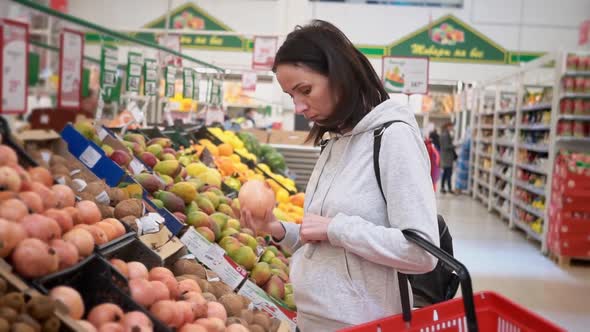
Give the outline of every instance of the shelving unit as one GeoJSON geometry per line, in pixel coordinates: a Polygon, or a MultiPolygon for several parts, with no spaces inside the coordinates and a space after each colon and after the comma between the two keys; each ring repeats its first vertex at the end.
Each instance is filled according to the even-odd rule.
{"type": "Polygon", "coordinates": [[[473,197],[482,201],[490,211],[496,211],[503,219],[507,219],[510,228],[520,229],[531,239],[540,242],[542,251],[547,252],[547,234],[549,219],[548,208],[551,202],[553,167],[556,155],[563,149],[570,151],[590,151],[590,94],[586,89],[586,80],[590,78],[590,71],[566,70],[568,53],[551,53],[521,67],[513,73],[482,84],[478,86],[478,106],[474,115],[474,134],[473,147],[476,166],[471,169],[474,186],[473,197]],[[491,152],[486,149],[488,145],[492,146],[491,152]],[[580,86],[572,86],[573,82],[580,86]],[[489,158],[490,162],[483,164],[489,158]]]}

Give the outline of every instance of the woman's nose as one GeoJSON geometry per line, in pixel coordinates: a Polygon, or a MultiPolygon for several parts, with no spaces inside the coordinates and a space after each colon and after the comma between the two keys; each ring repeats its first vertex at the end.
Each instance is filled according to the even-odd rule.
{"type": "Polygon", "coordinates": [[[295,108],[295,112],[296,114],[300,114],[307,110],[308,108],[306,104],[302,102],[296,101],[294,101],[295,108]]]}

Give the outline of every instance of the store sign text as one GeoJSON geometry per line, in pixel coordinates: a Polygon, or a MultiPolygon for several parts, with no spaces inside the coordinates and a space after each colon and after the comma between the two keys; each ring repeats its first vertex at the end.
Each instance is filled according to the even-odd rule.
{"type": "Polygon", "coordinates": [[[435,45],[431,45],[427,46],[423,44],[415,43],[411,45],[411,54],[418,56],[441,57],[468,58],[473,59],[485,59],[485,53],[476,47],[471,48],[470,50],[464,49],[454,49],[454,50],[443,48],[436,47],[435,45]]]}

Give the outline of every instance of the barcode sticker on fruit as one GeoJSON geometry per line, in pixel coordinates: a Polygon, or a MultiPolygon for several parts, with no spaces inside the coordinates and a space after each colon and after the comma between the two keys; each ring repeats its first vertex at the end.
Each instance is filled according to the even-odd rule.
{"type": "Polygon", "coordinates": [[[66,184],[66,180],[64,176],[57,178],[56,180],[58,184],[66,185],[64,184],[66,184]]]}
{"type": "Polygon", "coordinates": [[[109,136],[108,131],[104,128],[102,126],[98,132],[99,139],[102,141],[108,136],[109,136]]]}
{"type": "Polygon", "coordinates": [[[44,114],[40,116],[40,123],[43,124],[49,124],[49,119],[50,121],[49,115],[45,114],[44,114]]]}
{"type": "Polygon", "coordinates": [[[131,170],[135,176],[136,175],[139,174],[145,170],[145,168],[143,164],[136,159],[134,159],[130,162],[130,166],[131,170]]]}
{"type": "Polygon", "coordinates": [[[92,147],[88,146],[80,156],[79,158],[87,167],[92,168],[95,166],[100,159],[101,158],[101,154],[92,147]]]}
{"type": "Polygon", "coordinates": [[[98,203],[105,204],[109,204],[110,202],[110,198],[107,192],[105,191],[103,191],[95,197],[96,202],[98,203]]]}
{"type": "Polygon", "coordinates": [[[73,176],[81,172],[81,170],[79,169],[74,169],[76,170],[72,170],[70,173],[70,176],[73,176]]]}
{"type": "Polygon", "coordinates": [[[87,185],[86,181],[85,181],[81,179],[75,179],[72,181],[74,189],[78,192],[82,192],[86,187],[87,185]]]}

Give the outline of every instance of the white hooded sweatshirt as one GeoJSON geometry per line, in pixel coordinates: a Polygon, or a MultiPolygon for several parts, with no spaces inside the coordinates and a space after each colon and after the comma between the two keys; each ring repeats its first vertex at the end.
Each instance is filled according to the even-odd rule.
{"type": "Polygon", "coordinates": [[[429,158],[418,126],[409,108],[392,100],[387,100],[375,108],[362,119],[351,132],[331,140],[320,156],[307,186],[304,213],[320,215],[332,219],[328,231],[329,241],[317,244],[302,244],[299,240],[299,225],[285,222],[286,236],[279,244],[295,250],[289,267],[298,313],[298,327],[304,332],[334,331],[400,313],[401,306],[397,276],[397,271],[410,274],[427,273],[435,267],[437,260],[404,238],[401,230],[413,229],[438,247],[439,240],[435,197],[431,181],[429,158]],[[385,123],[394,120],[404,121],[393,123],[383,134],[380,155],[381,180],[387,205],[380,193],[373,167],[373,131],[385,123]]]}

